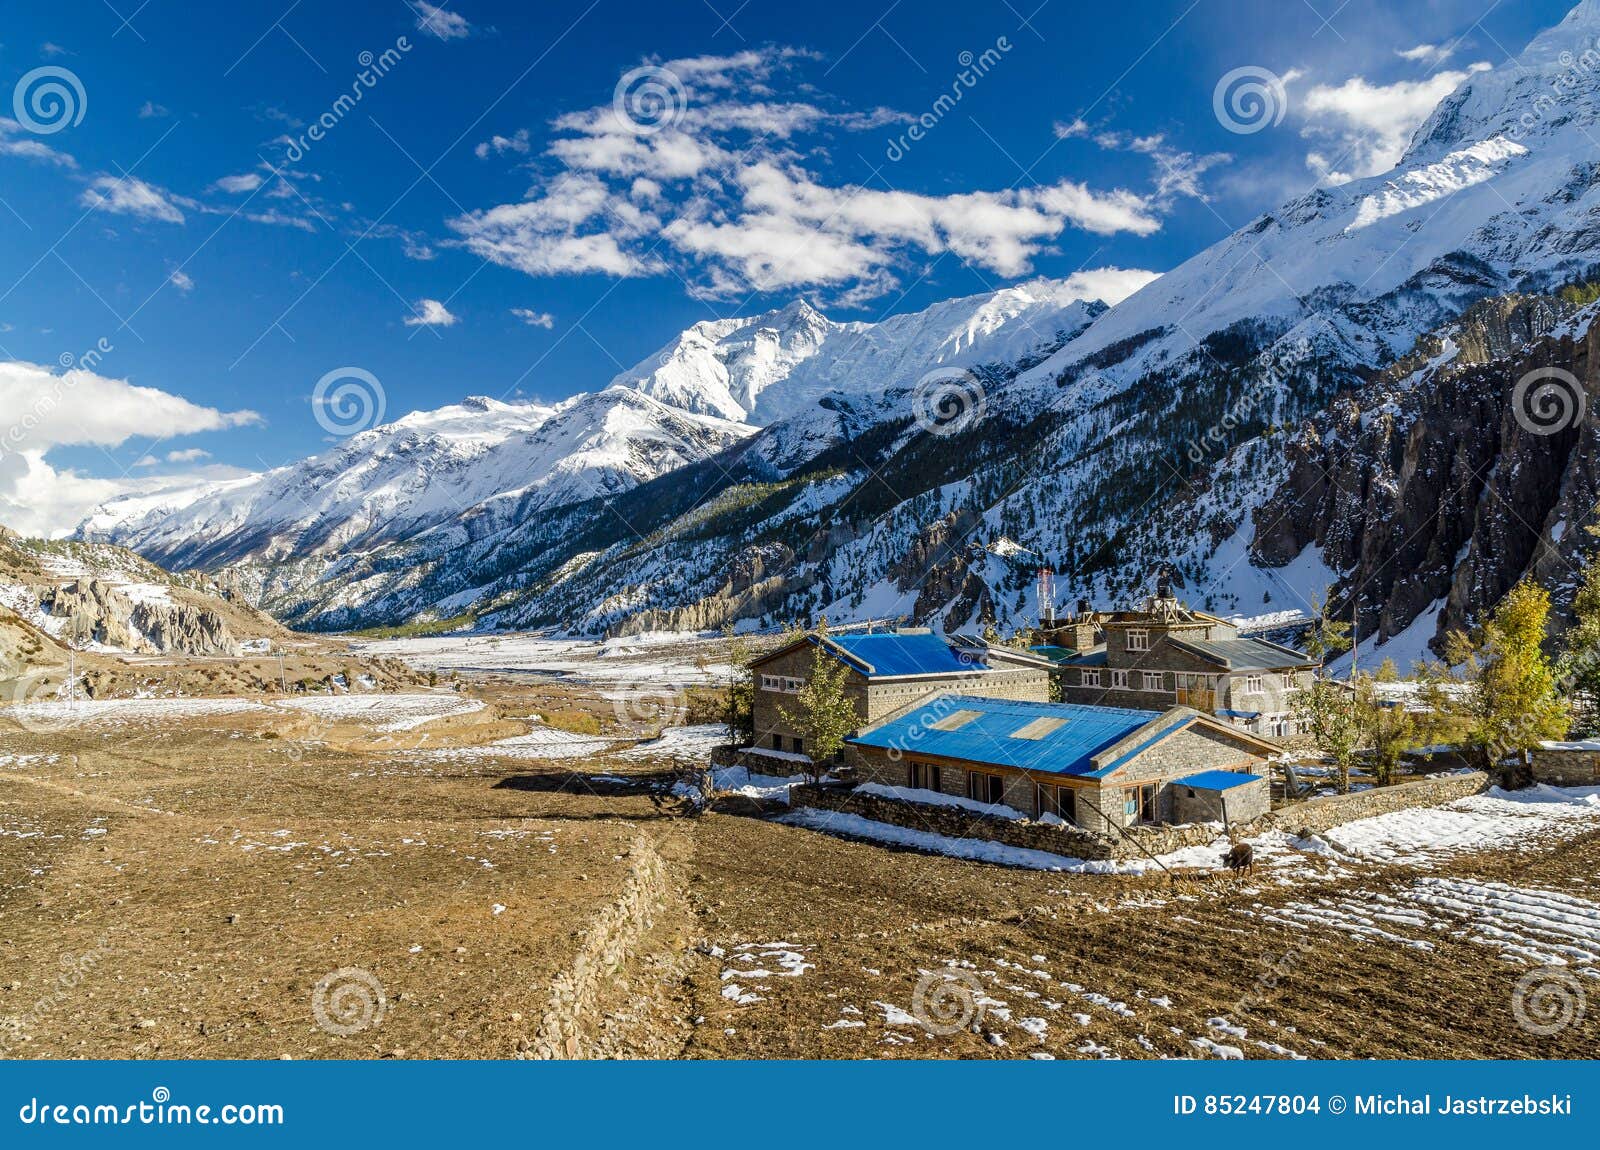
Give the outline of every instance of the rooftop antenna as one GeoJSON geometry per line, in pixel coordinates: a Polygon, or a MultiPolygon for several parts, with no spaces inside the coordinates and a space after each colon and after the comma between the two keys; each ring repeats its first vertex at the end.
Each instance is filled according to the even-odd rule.
{"type": "Polygon", "coordinates": [[[1051,567],[1043,566],[1039,568],[1037,580],[1038,594],[1038,610],[1041,629],[1050,629],[1054,627],[1055,620],[1054,587],[1054,573],[1051,567]]]}

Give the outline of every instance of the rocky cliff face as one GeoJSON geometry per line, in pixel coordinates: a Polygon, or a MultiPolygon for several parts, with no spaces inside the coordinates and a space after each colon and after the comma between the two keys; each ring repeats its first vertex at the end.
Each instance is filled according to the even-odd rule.
{"type": "Polygon", "coordinates": [[[115,586],[96,579],[78,580],[45,590],[40,595],[41,607],[53,618],[62,621],[63,633],[76,641],[91,642],[137,654],[239,655],[240,645],[218,612],[170,598],[162,600],[135,599],[115,586]]]}
{"type": "Polygon", "coordinates": [[[1475,623],[1517,580],[1530,575],[1550,590],[1561,613],[1594,540],[1581,528],[1596,522],[1600,500],[1600,427],[1592,413],[1600,388],[1600,328],[1593,323],[1598,309],[1544,296],[1515,295],[1480,302],[1366,388],[1339,396],[1324,414],[1304,424],[1284,448],[1287,478],[1256,511],[1252,560],[1270,568],[1283,566],[1314,545],[1339,579],[1334,607],[1347,614],[1355,603],[1363,637],[1384,640],[1399,634],[1437,604],[1437,636],[1475,623]]]}

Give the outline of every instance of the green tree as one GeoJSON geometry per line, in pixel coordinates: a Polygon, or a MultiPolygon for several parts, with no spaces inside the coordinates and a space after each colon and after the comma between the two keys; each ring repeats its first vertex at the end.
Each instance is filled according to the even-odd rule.
{"type": "Polygon", "coordinates": [[[754,676],[749,664],[754,655],[753,645],[747,638],[736,633],[732,623],[723,626],[724,655],[727,666],[725,717],[734,746],[749,746],[755,741],[753,707],[755,695],[754,676]]]}
{"type": "Polygon", "coordinates": [[[1336,772],[1336,788],[1341,794],[1349,791],[1351,769],[1362,732],[1355,694],[1347,685],[1317,676],[1308,687],[1294,691],[1291,695],[1291,702],[1296,715],[1318,749],[1333,760],[1336,772]]]}
{"type": "Polygon", "coordinates": [[[1361,743],[1366,750],[1371,773],[1380,786],[1393,782],[1404,754],[1418,745],[1419,727],[1414,715],[1408,711],[1403,701],[1385,698],[1376,687],[1383,679],[1360,675],[1354,686],[1355,707],[1361,743]]]}
{"type": "Polygon", "coordinates": [[[1392,658],[1386,657],[1381,663],[1374,676],[1375,683],[1394,683],[1400,681],[1399,669],[1392,658]]]}
{"type": "Polygon", "coordinates": [[[827,633],[825,623],[817,632],[818,644],[814,651],[811,672],[806,682],[796,694],[797,709],[782,708],[784,719],[800,733],[806,751],[811,761],[805,773],[815,782],[826,773],[829,761],[842,750],[845,738],[860,724],[856,709],[846,690],[848,671],[844,664],[824,649],[827,633]]]}
{"type": "Polygon", "coordinates": [[[1459,669],[1451,673],[1456,689],[1442,692],[1465,721],[1467,738],[1486,770],[1494,768],[1506,755],[1522,752],[1544,740],[1562,738],[1570,724],[1570,712],[1558,686],[1554,668],[1542,649],[1548,632],[1549,594],[1526,578],[1507,593],[1486,623],[1472,636],[1456,631],[1446,637],[1446,663],[1459,669]]]}
{"type": "Polygon", "coordinates": [[[1321,597],[1313,597],[1312,604],[1313,621],[1305,639],[1305,647],[1308,655],[1319,662],[1348,650],[1353,643],[1350,637],[1351,623],[1330,615],[1329,604],[1334,588],[1330,585],[1321,597]]]}
{"type": "Polygon", "coordinates": [[[1600,559],[1592,557],[1584,566],[1582,579],[1573,603],[1574,622],[1565,634],[1555,670],[1558,678],[1567,688],[1573,703],[1574,719],[1578,733],[1588,737],[1600,729],[1600,559]]]}

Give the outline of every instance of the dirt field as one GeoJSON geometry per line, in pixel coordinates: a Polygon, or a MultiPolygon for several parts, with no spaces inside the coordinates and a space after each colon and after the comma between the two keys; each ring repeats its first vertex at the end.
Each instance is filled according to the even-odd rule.
{"type": "Polygon", "coordinates": [[[1593,887],[1600,874],[1600,833],[1587,829],[1516,852],[1462,854],[1431,866],[1339,866],[1281,882],[1271,874],[1190,880],[1022,871],[858,843],[752,816],[748,801],[693,819],[664,797],[672,756],[531,726],[521,715],[604,707],[577,689],[497,685],[487,706],[449,694],[361,714],[354,704],[129,706],[23,727],[0,711],[0,1054],[24,1057],[470,1057],[638,1055],[704,1057],[1582,1057],[1600,1050],[1600,983],[1589,980],[1586,1017],[1545,1036],[1518,1025],[1512,992],[1540,949],[1600,949],[1593,887]],[[1485,921],[1478,904],[1511,909],[1485,921]]]}

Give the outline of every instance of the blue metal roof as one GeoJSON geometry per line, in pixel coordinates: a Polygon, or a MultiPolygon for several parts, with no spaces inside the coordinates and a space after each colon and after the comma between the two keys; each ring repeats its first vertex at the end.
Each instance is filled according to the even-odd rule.
{"type": "Polygon", "coordinates": [[[1160,717],[1155,711],[1064,704],[1023,702],[943,693],[927,703],[878,728],[848,740],[855,745],[890,749],[1030,771],[1073,776],[1100,776],[1113,768],[1095,771],[1093,757],[1160,717]],[[1064,719],[1065,723],[1036,739],[1014,737],[1014,733],[1037,719],[1064,719]],[[952,730],[933,730],[932,724],[949,718],[959,711],[977,711],[976,717],[952,730]]]}
{"type": "Polygon", "coordinates": [[[1264,781],[1266,777],[1252,774],[1222,770],[1211,770],[1180,778],[1175,782],[1195,789],[1214,790],[1220,791],[1255,782],[1264,781]]]}
{"type": "Polygon", "coordinates": [[[954,650],[942,637],[931,633],[913,634],[883,632],[828,635],[828,642],[843,650],[860,663],[869,677],[951,673],[985,669],[985,665],[975,653],[954,650]]]}

